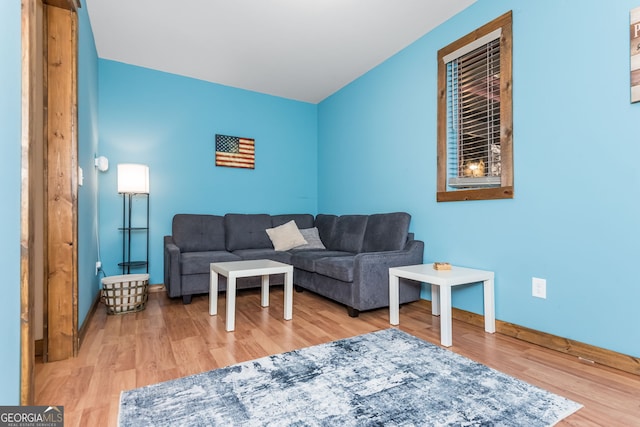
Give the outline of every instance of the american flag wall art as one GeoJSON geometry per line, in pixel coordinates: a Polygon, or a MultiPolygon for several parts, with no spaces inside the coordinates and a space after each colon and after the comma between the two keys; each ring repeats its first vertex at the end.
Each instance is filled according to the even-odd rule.
{"type": "Polygon", "coordinates": [[[220,166],[255,169],[255,143],[254,139],[245,138],[216,134],[215,139],[216,143],[215,162],[216,166],[220,166]]]}

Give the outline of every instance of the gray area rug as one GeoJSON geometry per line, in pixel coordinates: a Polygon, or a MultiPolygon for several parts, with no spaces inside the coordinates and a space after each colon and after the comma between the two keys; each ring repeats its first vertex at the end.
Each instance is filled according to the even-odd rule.
{"type": "Polygon", "coordinates": [[[199,374],[123,392],[120,397],[119,426],[402,426],[550,426],[578,410],[582,405],[526,383],[396,329],[380,331],[259,359],[199,374]]]}

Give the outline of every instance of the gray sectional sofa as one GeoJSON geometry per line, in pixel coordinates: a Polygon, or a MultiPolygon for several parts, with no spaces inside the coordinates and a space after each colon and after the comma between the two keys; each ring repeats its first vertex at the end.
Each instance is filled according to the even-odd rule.
{"type": "MultiPolygon", "coordinates": [[[[296,214],[282,215],[254,214],[200,215],[194,214],[176,214],[172,222],[172,236],[164,236],[164,284],[170,297],[182,297],[184,303],[190,303],[192,295],[209,293],[209,263],[256,259],[269,259],[293,265],[296,290],[309,290],[345,305],[350,316],[357,317],[360,311],[389,306],[388,267],[418,264],[423,262],[424,242],[415,239],[409,231],[410,214],[401,212],[368,215],[325,215],[296,214]],[[284,250],[274,250],[274,244],[281,244],[272,239],[273,230],[281,230],[292,226],[306,236],[307,244],[284,250]]],[[[420,289],[415,283],[400,282],[400,304],[419,300],[420,289]]],[[[261,286],[259,278],[238,279],[238,289],[261,286]]],[[[282,275],[271,277],[272,284],[282,283],[282,275]]],[[[220,290],[226,290],[226,281],[221,277],[220,290]]]]}

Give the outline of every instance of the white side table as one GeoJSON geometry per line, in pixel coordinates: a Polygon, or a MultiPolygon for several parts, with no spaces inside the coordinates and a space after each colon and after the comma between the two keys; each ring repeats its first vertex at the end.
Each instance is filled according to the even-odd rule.
{"type": "Polygon", "coordinates": [[[293,276],[293,266],[286,264],[270,260],[247,260],[245,261],[236,261],[216,263],[210,263],[210,278],[209,311],[210,315],[217,315],[218,283],[218,275],[221,274],[227,278],[226,319],[226,331],[234,331],[235,325],[236,279],[242,277],[262,276],[261,299],[261,306],[265,307],[269,306],[269,275],[284,273],[285,277],[284,290],[284,320],[292,320],[293,276]]]}
{"type": "Polygon", "coordinates": [[[390,309],[390,325],[399,325],[399,277],[431,284],[432,300],[432,315],[441,315],[441,344],[448,347],[452,345],[451,290],[452,286],[483,282],[484,292],[484,310],[485,332],[495,333],[494,279],[494,272],[453,266],[450,270],[435,270],[432,263],[409,266],[390,268],[389,273],[390,309]]]}

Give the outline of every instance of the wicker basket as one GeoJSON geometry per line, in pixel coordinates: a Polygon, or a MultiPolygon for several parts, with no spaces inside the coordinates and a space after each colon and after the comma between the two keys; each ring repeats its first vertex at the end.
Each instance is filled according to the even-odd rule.
{"type": "Polygon", "coordinates": [[[118,314],[141,311],[145,309],[148,296],[148,286],[149,274],[127,274],[125,275],[110,276],[102,279],[102,299],[106,306],[107,314],[118,314]]]}

